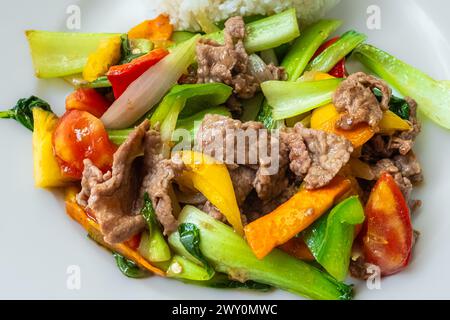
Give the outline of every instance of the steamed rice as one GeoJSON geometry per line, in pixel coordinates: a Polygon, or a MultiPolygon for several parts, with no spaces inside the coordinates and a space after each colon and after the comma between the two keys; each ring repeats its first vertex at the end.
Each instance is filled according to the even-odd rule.
{"type": "Polygon", "coordinates": [[[308,24],[323,16],[328,10],[336,5],[341,0],[156,0],[159,13],[165,13],[169,15],[177,30],[186,30],[199,31],[200,27],[196,20],[195,15],[201,13],[214,22],[219,22],[236,15],[247,16],[260,14],[261,15],[269,15],[283,11],[288,8],[295,7],[301,24],[308,24]]]}

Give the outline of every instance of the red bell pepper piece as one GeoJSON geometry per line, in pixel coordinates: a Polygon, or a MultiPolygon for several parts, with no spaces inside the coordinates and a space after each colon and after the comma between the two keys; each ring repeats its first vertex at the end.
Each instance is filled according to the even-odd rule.
{"type": "MultiPolygon", "coordinates": [[[[338,62],[329,73],[331,75],[337,78],[342,78],[346,77],[345,58],[344,58],[338,62]]],[[[311,60],[313,60],[319,55],[326,49],[339,40],[340,37],[335,37],[326,42],[321,46],[319,48],[316,52],[311,60]]]]}
{"type": "Polygon", "coordinates": [[[69,95],[66,99],[66,110],[74,110],[86,111],[99,118],[104,114],[111,104],[106,98],[94,89],[90,88],[80,88],[69,95]]]}
{"type": "Polygon", "coordinates": [[[119,98],[128,87],[132,83],[151,67],[157,63],[166,56],[169,52],[163,48],[159,48],[152,51],[147,54],[136,59],[126,64],[114,66],[110,68],[107,74],[108,79],[112,85],[115,98],[119,98]]]}
{"type": "Polygon", "coordinates": [[[365,208],[366,220],[362,234],[364,256],[367,262],[374,264],[380,267],[381,275],[386,276],[399,272],[407,266],[410,260],[413,243],[413,229],[407,204],[401,191],[391,175],[385,172],[380,178],[373,189],[365,208]]]}

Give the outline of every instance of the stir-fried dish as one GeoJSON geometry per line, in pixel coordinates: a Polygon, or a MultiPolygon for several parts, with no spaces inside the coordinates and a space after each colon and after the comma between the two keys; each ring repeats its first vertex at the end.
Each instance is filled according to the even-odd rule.
{"type": "Polygon", "coordinates": [[[36,186],[42,188],[64,188],[67,214],[87,230],[90,238],[111,251],[120,270],[128,277],[139,278],[154,274],[198,285],[219,288],[243,288],[266,291],[274,287],[314,299],[352,299],[353,287],[344,283],[348,276],[364,280],[373,275],[387,276],[403,271],[409,264],[417,235],[410,218],[421,202],[411,196],[412,188],[423,180],[422,169],[413,148],[421,127],[416,115],[418,110],[443,127],[450,128],[450,88],[447,82],[439,82],[383,51],[369,44],[364,34],[351,30],[331,39],[343,22],[336,20],[320,20],[306,26],[299,25],[295,8],[271,16],[232,17],[218,24],[204,16],[198,19],[201,31],[177,31],[167,14],[145,21],[123,34],[97,34],[26,31],[36,74],[39,78],[63,78],[76,88],[67,96],[65,113],[57,116],[46,101],[34,96],[20,100],[11,110],[0,113],[0,117],[15,119],[33,132],[34,177],[36,186]],[[377,76],[362,72],[349,73],[346,68],[347,59],[358,61],[377,76]]]}

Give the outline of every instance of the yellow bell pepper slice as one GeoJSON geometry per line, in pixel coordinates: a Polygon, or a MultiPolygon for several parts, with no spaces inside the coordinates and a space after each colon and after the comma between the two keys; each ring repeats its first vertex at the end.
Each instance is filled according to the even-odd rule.
{"type": "Polygon", "coordinates": [[[34,128],[32,137],[33,153],[34,177],[36,187],[42,188],[61,187],[67,185],[71,180],[61,174],[60,167],[53,153],[52,136],[58,122],[58,118],[52,113],[39,108],[33,108],[34,128]]]}
{"type": "Polygon", "coordinates": [[[99,77],[105,75],[109,68],[119,62],[121,55],[121,39],[118,35],[107,39],[102,39],[96,51],[89,55],[89,57],[83,71],[83,78],[87,81],[91,82],[95,80],[99,77]]]}
{"type": "Polygon", "coordinates": [[[407,131],[411,130],[411,127],[409,123],[391,111],[388,110],[388,111],[384,113],[383,117],[379,124],[380,132],[380,133],[384,134],[389,135],[393,134],[396,131],[407,131]]]}
{"type": "Polygon", "coordinates": [[[200,192],[223,214],[234,229],[239,235],[243,235],[243,228],[240,211],[237,203],[235,194],[231,179],[227,167],[223,164],[218,162],[214,159],[204,154],[191,151],[184,151],[180,153],[183,162],[188,168],[177,181],[183,186],[190,189],[194,189],[200,192]]]}

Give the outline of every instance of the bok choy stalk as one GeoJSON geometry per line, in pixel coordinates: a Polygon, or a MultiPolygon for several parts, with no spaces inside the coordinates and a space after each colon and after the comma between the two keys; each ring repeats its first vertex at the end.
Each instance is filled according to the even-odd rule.
{"type": "Polygon", "coordinates": [[[269,105],[272,107],[272,115],[274,120],[280,120],[290,118],[304,113],[321,106],[332,102],[332,97],[334,92],[342,81],[342,79],[336,79],[322,80],[318,81],[298,82],[270,81],[262,83],[261,87],[269,105]]]}
{"type": "MultiPolygon", "coordinates": [[[[205,259],[213,266],[216,271],[228,274],[232,278],[239,279],[240,281],[251,280],[280,288],[287,291],[315,299],[352,299],[352,287],[337,281],[314,267],[276,249],[261,261],[257,259],[246,242],[228,226],[218,221],[192,206],[185,206],[179,217],[180,224],[187,223],[197,226],[201,239],[199,246],[200,250],[205,259]]],[[[180,240],[180,232],[175,232],[169,238],[169,243],[176,252],[183,256],[186,251],[180,240]]],[[[191,259],[192,255],[184,257],[191,259]]]]}
{"type": "Polygon", "coordinates": [[[29,30],[25,32],[29,44],[36,76],[40,78],[47,78],[64,77],[70,75],[81,73],[88,59],[89,54],[96,50],[101,40],[116,36],[120,36],[120,34],[72,33],[29,30]]]}
{"type": "Polygon", "coordinates": [[[446,129],[450,129],[450,87],[446,81],[437,81],[424,73],[387,53],[371,45],[364,44],[357,47],[353,55],[368,68],[380,76],[403,95],[408,96],[417,101],[419,109],[422,112],[433,121],[446,129]]]}
{"type": "Polygon", "coordinates": [[[153,206],[148,194],[145,192],[144,199],[144,205],[141,211],[141,213],[148,225],[148,231],[143,232],[138,250],[139,253],[150,262],[162,262],[170,260],[171,256],[170,249],[163,235],[158,222],[156,216],[153,206]]]}
{"type": "MultiPolygon", "coordinates": [[[[298,23],[296,15],[296,10],[293,8],[280,13],[246,24],[246,36],[244,41],[244,45],[248,53],[252,53],[266,50],[274,48],[291,41],[298,37],[300,34],[298,23]]],[[[223,30],[222,31],[210,34],[204,36],[220,43],[224,42],[223,30]]]]}
{"type": "Polygon", "coordinates": [[[199,281],[199,282],[204,281],[210,280],[214,274],[209,274],[207,270],[203,267],[179,255],[175,255],[172,260],[167,270],[167,276],[173,278],[188,280],[199,281]]]}
{"type": "Polygon", "coordinates": [[[364,42],[367,38],[367,36],[361,33],[352,30],[345,33],[333,44],[326,49],[310,63],[308,67],[308,71],[313,71],[327,73],[342,59],[352,52],[358,45],[364,42]]]}
{"type": "Polygon", "coordinates": [[[318,263],[324,267],[326,271],[336,279],[342,282],[346,277],[348,272],[351,252],[355,230],[355,225],[363,223],[365,218],[364,214],[364,210],[357,196],[353,196],[345,200],[332,209],[330,213],[322,217],[306,230],[303,235],[305,242],[318,263]]]}
{"type": "Polygon", "coordinates": [[[242,101],[243,107],[243,111],[241,116],[240,119],[242,122],[255,121],[256,121],[257,118],[264,100],[264,96],[262,94],[258,93],[253,98],[245,100],[242,101]]]}
{"type": "Polygon", "coordinates": [[[132,126],[137,120],[143,116],[159,102],[170,88],[174,85],[192,62],[195,56],[195,47],[199,36],[195,36],[173,48],[172,52],[155,65],[150,68],[129,86],[125,92],[115,101],[101,119],[107,128],[114,129],[122,129],[132,126]]]}
{"type": "Polygon", "coordinates": [[[216,106],[225,103],[228,99],[232,92],[232,88],[222,83],[210,83],[206,84],[197,84],[175,85],[164,98],[150,118],[152,125],[160,124],[161,138],[164,142],[169,142],[176,127],[179,115],[186,116],[190,116],[203,109],[209,106],[216,106]]]}
{"type": "Polygon", "coordinates": [[[282,62],[281,66],[284,67],[288,77],[288,81],[295,81],[302,75],[311,59],[317,50],[328,37],[342,25],[342,21],[338,20],[322,20],[305,29],[300,36],[294,43],[282,62]]]}

